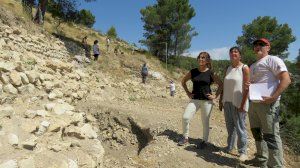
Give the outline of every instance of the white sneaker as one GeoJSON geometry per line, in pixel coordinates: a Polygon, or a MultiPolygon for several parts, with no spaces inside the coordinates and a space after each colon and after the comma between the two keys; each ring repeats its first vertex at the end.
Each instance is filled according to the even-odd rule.
{"type": "Polygon", "coordinates": [[[248,156],[245,154],[241,154],[239,157],[239,161],[242,162],[246,162],[244,161],[248,160],[248,156]]]}

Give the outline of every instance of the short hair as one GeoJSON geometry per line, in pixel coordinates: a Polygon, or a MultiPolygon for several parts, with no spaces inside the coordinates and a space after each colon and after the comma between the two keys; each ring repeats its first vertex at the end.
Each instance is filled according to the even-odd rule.
{"type": "Polygon", "coordinates": [[[96,40],[95,39],[94,44],[97,44],[98,42],[98,40],[96,40]]]}
{"type": "Polygon", "coordinates": [[[241,54],[241,51],[239,47],[237,46],[233,46],[235,47],[231,47],[229,51],[230,53],[234,50],[236,50],[240,53],[238,54],[241,54]]]}

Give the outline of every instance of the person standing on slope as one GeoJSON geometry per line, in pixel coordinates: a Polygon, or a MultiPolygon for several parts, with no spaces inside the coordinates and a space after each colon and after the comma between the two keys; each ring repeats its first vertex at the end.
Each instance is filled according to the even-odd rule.
{"type": "Polygon", "coordinates": [[[213,104],[213,99],[219,96],[222,89],[222,83],[217,75],[214,74],[212,70],[211,61],[210,55],[206,52],[202,52],[198,55],[197,60],[199,65],[198,68],[193,69],[185,75],[182,81],[182,85],[188,97],[191,99],[187,106],[183,115],[182,121],[183,127],[183,138],[177,144],[181,146],[188,143],[189,133],[189,127],[190,121],[196,112],[201,108],[201,116],[203,128],[203,139],[198,146],[198,148],[202,149],[206,147],[208,142],[209,134],[209,125],[210,115],[212,110],[213,104]],[[218,84],[218,88],[216,96],[212,95],[211,86],[214,82],[218,84]],[[186,84],[190,79],[193,83],[193,88],[192,92],[189,91],[186,84]]]}
{"type": "Polygon", "coordinates": [[[221,111],[224,106],[224,113],[227,131],[228,135],[226,153],[232,153],[237,133],[238,139],[237,143],[239,155],[239,161],[243,162],[248,159],[247,154],[247,140],[246,119],[248,108],[248,87],[245,85],[250,81],[250,76],[249,67],[241,62],[241,53],[239,47],[232,47],[229,51],[231,65],[226,69],[225,74],[223,90],[221,97],[219,101],[219,107],[221,111]]]}

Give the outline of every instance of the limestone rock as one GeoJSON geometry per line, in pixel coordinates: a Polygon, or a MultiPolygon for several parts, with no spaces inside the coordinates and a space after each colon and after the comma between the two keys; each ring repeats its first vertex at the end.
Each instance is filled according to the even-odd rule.
{"type": "Polygon", "coordinates": [[[63,94],[64,95],[61,91],[57,90],[53,90],[48,96],[48,98],[51,102],[52,101],[58,98],[63,98],[63,94]]]}
{"type": "Polygon", "coordinates": [[[32,110],[28,110],[24,113],[24,117],[27,118],[31,118],[31,119],[35,117],[36,115],[36,111],[32,110]]]}
{"type": "Polygon", "coordinates": [[[11,118],[13,116],[14,112],[14,111],[13,107],[9,106],[4,106],[3,108],[3,105],[0,109],[0,119],[5,118],[3,117],[7,117],[11,118]]]}
{"type": "Polygon", "coordinates": [[[70,137],[74,137],[80,139],[85,139],[85,137],[82,133],[80,129],[76,127],[71,125],[72,126],[70,126],[66,128],[65,129],[64,134],[70,137]]]}
{"type": "Polygon", "coordinates": [[[72,119],[71,123],[74,124],[78,124],[79,122],[83,123],[85,118],[85,113],[74,113],[72,116],[72,117],[71,121],[72,119]]]}
{"type": "Polygon", "coordinates": [[[48,112],[44,110],[37,110],[36,112],[36,116],[39,116],[44,117],[48,116],[48,112]]]}
{"type": "Polygon", "coordinates": [[[46,121],[42,121],[39,126],[38,131],[37,130],[36,135],[38,135],[39,136],[44,134],[47,130],[50,125],[50,122],[46,121]]]}
{"type": "Polygon", "coordinates": [[[48,93],[52,91],[54,87],[54,83],[50,81],[45,81],[43,84],[44,87],[46,92],[48,93]]]}
{"type": "MultiPolygon", "coordinates": [[[[21,62],[17,62],[17,66],[15,68],[16,71],[20,72],[24,72],[25,71],[23,66],[21,62]]],[[[20,56],[19,55],[19,57],[20,57],[20,56]]]]}
{"type": "Polygon", "coordinates": [[[52,111],[54,108],[56,104],[54,103],[49,103],[44,105],[45,109],[45,110],[50,111],[52,111]]]}
{"type": "Polygon", "coordinates": [[[23,86],[17,87],[18,92],[22,94],[25,93],[29,92],[28,91],[28,85],[23,86]]]}
{"type": "Polygon", "coordinates": [[[5,72],[9,72],[15,69],[15,65],[13,63],[7,62],[0,62],[0,71],[5,72]]]}
{"type": "Polygon", "coordinates": [[[19,161],[19,168],[35,168],[35,162],[33,157],[28,157],[30,158],[23,159],[19,161]]]}
{"type": "Polygon", "coordinates": [[[60,145],[56,144],[54,145],[48,147],[48,148],[53,151],[56,152],[62,151],[62,147],[60,145]]]}
{"type": "Polygon", "coordinates": [[[55,93],[51,92],[48,96],[48,99],[51,101],[55,100],[57,96],[55,93]]]}
{"type": "Polygon", "coordinates": [[[36,88],[35,87],[33,84],[29,84],[28,83],[27,88],[28,93],[34,93],[36,88]]]}
{"type": "Polygon", "coordinates": [[[156,79],[160,80],[164,80],[165,79],[161,73],[152,71],[149,71],[149,75],[150,75],[156,79]]]}
{"type": "Polygon", "coordinates": [[[15,86],[20,86],[22,83],[21,77],[19,73],[16,71],[12,71],[9,76],[10,78],[10,83],[15,86]]]}
{"type": "Polygon", "coordinates": [[[56,103],[53,109],[53,112],[58,115],[60,115],[66,113],[68,111],[73,111],[75,108],[67,103],[58,103],[57,105],[56,103]]]}
{"type": "Polygon", "coordinates": [[[9,84],[9,77],[5,74],[1,74],[0,72],[0,79],[3,84],[9,84]]]}
{"type": "Polygon", "coordinates": [[[22,83],[25,85],[29,84],[29,80],[25,73],[21,72],[23,73],[19,73],[21,78],[22,83]]]}
{"type": "Polygon", "coordinates": [[[18,168],[18,164],[16,160],[10,160],[5,162],[1,164],[0,163],[0,168],[18,168]]]}
{"type": "Polygon", "coordinates": [[[33,71],[26,71],[25,73],[27,76],[30,83],[33,84],[39,79],[39,75],[36,71],[32,70],[33,71]]]}
{"type": "Polygon", "coordinates": [[[49,74],[40,74],[40,79],[42,82],[49,81],[53,81],[54,80],[54,76],[49,74]]]}
{"type": "Polygon", "coordinates": [[[8,140],[9,144],[11,144],[13,146],[18,146],[19,140],[17,135],[11,133],[9,134],[8,135],[8,140]]]}
{"type": "Polygon", "coordinates": [[[18,94],[18,91],[12,84],[8,84],[4,86],[4,89],[3,87],[4,92],[12,94],[18,94]]]}
{"type": "Polygon", "coordinates": [[[81,134],[82,134],[88,138],[91,139],[96,139],[98,135],[97,134],[93,129],[90,124],[85,124],[80,128],[81,134]]]}
{"type": "Polygon", "coordinates": [[[73,67],[72,68],[72,64],[66,63],[56,59],[57,60],[53,59],[51,60],[46,61],[46,66],[52,69],[52,70],[57,71],[57,69],[62,70],[64,70],[68,72],[71,72],[73,67]]]}
{"type": "Polygon", "coordinates": [[[68,160],[68,168],[78,168],[77,162],[73,161],[75,160],[69,159],[68,160]]]}
{"type": "Polygon", "coordinates": [[[36,146],[37,144],[36,139],[37,141],[37,137],[33,136],[31,137],[22,143],[23,148],[30,150],[33,150],[36,146]]]}
{"type": "Polygon", "coordinates": [[[82,79],[86,78],[87,76],[85,73],[78,69],[78,70],[75,71],[80,77],[82,79]]]}

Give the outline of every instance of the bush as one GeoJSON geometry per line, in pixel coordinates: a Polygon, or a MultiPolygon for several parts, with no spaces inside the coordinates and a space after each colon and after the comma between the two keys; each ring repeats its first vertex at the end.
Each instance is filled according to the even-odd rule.
{"type": "Polygon", "coordinates": [[[299,69],[297,69],[296,63],[286,62],[285,62],[287,66],[289,71],[292,75],[292,83],[286,91],[282,94],[281,101],[281,107],[280,105],[281,113],[281,123],[282,129],[281,131],[283,139],[293,152],[298,155],[300,154],[300,102],[299,104],[300,98],[300,88],[299,69]]]}
{"type": "Polygon", "coordinates": [[[117,38],[117,34],[116,30],[114,26],[112,26],[107,32],[107,36],[111,38],[117,38]]]}
{"type": "Polygon", "coordinates": [[[79,11],[75,22],[76,23],[84,25],[90,28],[92,28],[95,22],[95,16],[88,10],[83,9],[79,11]]]}

